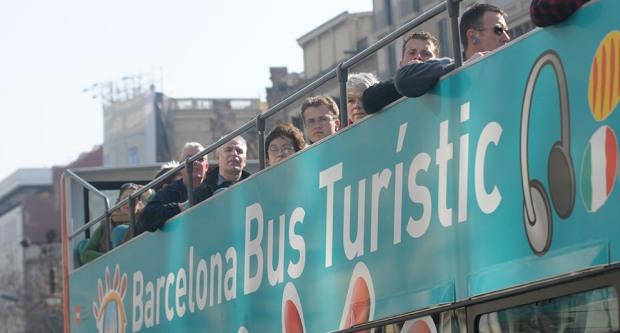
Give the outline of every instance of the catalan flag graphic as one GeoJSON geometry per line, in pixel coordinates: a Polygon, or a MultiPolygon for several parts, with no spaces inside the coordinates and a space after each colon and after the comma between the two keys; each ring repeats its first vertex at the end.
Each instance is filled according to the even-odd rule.
{"type": "Polygon", "coordinates": [[[615,109],[620,99],[620,31],[614,31],[609,32],[600,43],[598,48],[594,56],[591,67],[588,91],[588,100],[591,112],[596,121],[601,121],[607,118],[615,109]]]}
{"type": "Polygon", "coordinates": [[[612,129],[607,126],[601,126],[591,137],[583,157],[581,177],[581,193],[586,209],[590,212],[595,212],[602,207],[612,192],[616,176],[618,160],[618,146],[616,136],[612,129]]]}

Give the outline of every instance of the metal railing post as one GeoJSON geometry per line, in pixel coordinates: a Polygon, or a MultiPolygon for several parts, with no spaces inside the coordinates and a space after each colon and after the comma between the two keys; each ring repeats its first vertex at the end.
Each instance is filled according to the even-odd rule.
{"type": "MultiPolygon", "coordinates": [[[[83,197],[84,215],[84,224],[91,220],[90,215],[89,192],[89,191],[86,187],[82,189],[83,193],[83,197]]],[[[85,238],[90,238],[91,234],[90,229],[86,229],[85,234],[85,238]]]]}
{"type": "Polygon", "coordinates": [[[259,114],[256,119],[257,135],[258,146],[259,158],[259,168],[260,170],[264,169],[266,165],[265,161],[266,157],[265,144],[265,128],[266,122],[264,118],[263,120],[259,114]]]}
{"type": "MultiPolygon", "coordinates": [[[[85,213],[86,223],[77,229],[80,231],[84,231],[87,236],[90,236],[89,228],[96,222],[87,222],[90,218],[88,195],[91,192],[102,199],[104,204],[104,214],[100,217],[94,220],[100,221],[105,217],[103,229],[104,237],[107,231],[106,225],[110,225],[110,214],[109,216],[110,208],[109,199],[103,193],[87,182],[78,176],[73,172],[71,170],[67,170],[65,173],[70,179],[74,180],[83,187],[85,196],[84,201],[85,209],[85,213]]],[[[73,234],[77,231],[72,231],[70,236],[70,240],[73,238],[73,234]]]]}
{"type": "Polygon", "coordinates": [[[450,25],[452,37],[452,43],[454,54],[454,58],[455,66],[458,67],[462,66],[462,54],[460,46],[460,34],[458,18],[459,18],[459,6],[460,0],[448,0],[447,7],[450,21],[450,25]]]}
{"type": "Polygon", "coordinates": [[[105,248],[105,252],[111,251],[112,247],[112,236],[111,238],[112,232],[112,228],[110,215],[107,211],[106,214],[106,218],[104,221],[102,226],[103,228],[105,248]]]}
{"type": "Polygon", "coordinates": [[[133,192],[129,197],[129,204],[128,202],[129,210],[129,215],[130,219],[129,228],[128,232],[132,239],[135,235],[136,227],[137,226],[135,210],[136,203],[135,200],[136,200],[133,196],[133,192]]]}
{"type": "Polygon", "coordinates": [[[185,161],[185,165],[187,177],[187,179],[183,181],[187,181],[186,187],[187,189],[187,195],[190,208],[194,203],[194,198],[193,191],[194,193],[193,182],[193,162],[190,162],[191,157],[187,157],[185,161]]]}
{"type": "Polygon", "coordinates": [[[340,128],[344,128],[348,125],[347,102],[347,95],[346,86],[348,78],[348,68],[343,67],[343,63],[339,63],[337,67],[337,78],[339,82],[339,94],[340,98],[339,102],[340,116],[340,128]]]}

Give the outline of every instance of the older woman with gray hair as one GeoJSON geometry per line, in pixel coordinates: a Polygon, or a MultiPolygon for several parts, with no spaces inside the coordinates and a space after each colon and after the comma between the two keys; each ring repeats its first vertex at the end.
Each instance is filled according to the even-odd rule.
{"type": "Polygon", "coordinates": [[[362,102],[362,97],[365,90],[380,81],[371,73],[353,73],[348,76],[347,87],[347,114],[350,123],[356,123],[367,115],[362,102]]]}

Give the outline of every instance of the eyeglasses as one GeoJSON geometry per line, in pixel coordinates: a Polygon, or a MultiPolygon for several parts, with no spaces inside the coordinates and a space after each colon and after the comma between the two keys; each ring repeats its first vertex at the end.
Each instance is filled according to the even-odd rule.
{"type": "Polygon", "coordinates": [[[334,118],[330,116],[326,115],[325,116],[321,116],[317,118],[312,118],[306,119],[306,123],[308,126],[312,126],[316,124],[324,124],[334,120],[334,118]]]}
{"type": "Polygon", "coordinates": [[[271,153],[275,154],[280,153],[289,154],[294,152],[294,148],[291,146],[287,145],[280,147],[274,146],[276,145],[271,145],[268,147],[268,151],[271,153]]]}
{"type": "Polygon", "coordinates": [[[491,28],[477,28],[475,29],[479,31],[492,30],[492,32],[498,36],[500,36],[504,34],[504,33],[508,34],[508,30],[506,27],[499,25],[497,25],[491,28]]]}

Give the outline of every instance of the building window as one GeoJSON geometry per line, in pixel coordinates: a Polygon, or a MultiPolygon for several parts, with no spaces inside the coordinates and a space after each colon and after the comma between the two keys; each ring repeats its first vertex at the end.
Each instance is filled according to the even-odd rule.
{"type": "Polygon", "coordinates": [[[390,76],[393,76],[397,67],[396,63],[397,61],[396,45],[392,44],[391,43],[388,47],[388,61],[390,76]]]}
{"type": "Polygon", "coordinates": [[[393,21],[392,12],[392,5],[391,0],[384,0],[385,4],[386,18],[387,25],[392,25],[393,21]]]}
{"type": "Polygon", "coordinates": [[[392,9],[391,0],[381,0],[380,3],[382,3],[382,7],[377,10],[375,18],[376,29],[381,29],[391,25],[393,21],[392,16],[392,9]]]}
{"type": "Polygon", "coordinates": [[[418,12],[420,12],[421,9],[420,0],[412,0],[413,11],[418,12]]]}
{"type": "Polygon", "coordinates": [[[198,107],[201,109],[212,109],[213,107],[213,101],[211,100],[199,100],[198,103],[198,107]]]}
{"type": "Polygon", "coordinates": [[[400,0],[400,4],[399,9],[401,19],[402,18],[407,16],[413,12],[414,12],[415,0],[400,0]]]}
{"type": "Polygon", "coordinates": [[[135,165],[139,164],[138,148],[136,147],[131,147],[130,149],[129,147],[128,160],[128,164],[131,165],[135,165]]]}
{"type": "Polygon", "coordinates": [[[366,37],[357,41],[356,48],[356,53],[361,51],[367,48],[368,46],[368,42],[367,37],[366,37]]]}
{"type": "Polygon", "coordinates": [[[51,267],[49,273],[49,290],[50,294],[55,294],[56,292],[56,282],[57,284],[56,277],[56,271],[54,267],[51,267]]]}

